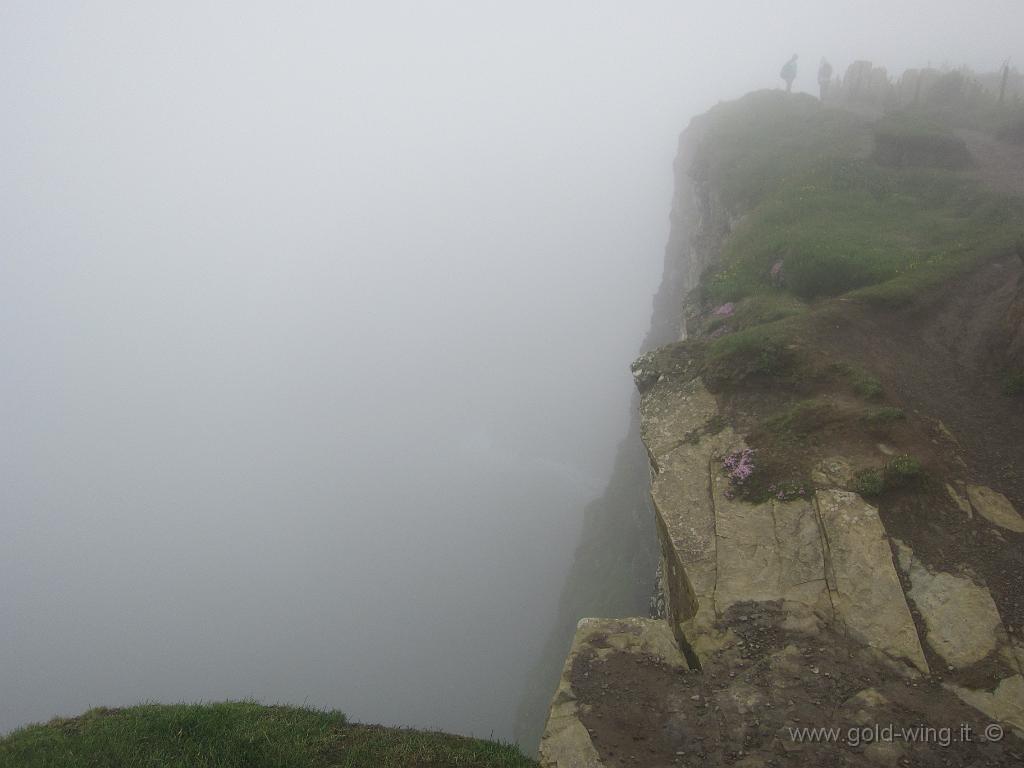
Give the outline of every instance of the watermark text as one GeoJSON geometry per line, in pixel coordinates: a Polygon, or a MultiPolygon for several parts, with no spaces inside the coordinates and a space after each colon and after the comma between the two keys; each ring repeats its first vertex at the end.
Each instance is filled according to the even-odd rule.
{"type": "Polygon", "coordinates": [[[890,723],[848,727],[788,727],[789,737],[795,743],[839,744],[854,747],[858,747],[876,743],[904,742],[910,744],[934,744],[945,748],[953,744],[988,741],[993,742],[1001,741],[1004,734],[1003,727],[996,722],[980,728],[966,722],[955,726],[933,726],[924,724],[900,725],[890,723]]]}

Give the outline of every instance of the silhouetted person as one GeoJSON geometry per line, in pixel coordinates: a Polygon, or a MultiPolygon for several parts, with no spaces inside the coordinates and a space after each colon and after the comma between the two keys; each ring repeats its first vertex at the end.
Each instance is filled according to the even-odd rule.
{"type": "Polygon", "coordinates": [[[794,54],[790,60],[783,66],[780,72],[780,76],[786,83],[786,89],[787,93],[791,91],[792,84],[797,74],[797,63],[798,55],[794,54]]]}
{"type": "Polygon", "coordinates": [[[823,57],[819,66],[818,75],[818,81],[819,87],[820,99],[823,103],[827,96],[832,77],[833,71],[832,65],[823,57]]]}

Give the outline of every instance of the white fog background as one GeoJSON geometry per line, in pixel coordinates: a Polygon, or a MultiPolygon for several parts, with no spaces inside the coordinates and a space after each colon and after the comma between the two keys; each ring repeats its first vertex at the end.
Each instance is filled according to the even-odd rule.
{"type": "Polygon", "coordinates": [[[779,87],[778,70],[794,51],[802,57],[797,87],[814,92],[817,61],[825,54],[840,73],[857,57],[901,69],[945,62],[990,71],[1021,50],[1022,6],[1014,2],[286,2],[60,2],[3,0],[0,20],[0,731],[99,705],[243,698],[341,708],[352,718],[511,739],[516,704],[551,627],[586,503],[601,493],[628,418],[631,362],[646,329],[667,236],[675,139],[690,117],[751,89],[779,87]]]}

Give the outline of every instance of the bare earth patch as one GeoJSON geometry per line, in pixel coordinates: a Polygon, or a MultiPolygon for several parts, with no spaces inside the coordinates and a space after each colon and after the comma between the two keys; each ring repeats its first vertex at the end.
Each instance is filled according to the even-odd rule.
{"type": "Polygon", "coordinates": [[[783,629],[784,611],[774,603],[746,603],[733,606],[720,623],[734,632],[734,640],[705,663],[702,673],[673,668],[650,656],[620,652],[600,657],[590,650],[577,655],[570,676],[583,722],[604,765],[664,767],[685,765],[824,766],[1018,766],[1024,758],[1024,742],[1008,733],[999,743],[983,740],[989,721],[942,687],[940,678],[912,680],[880,661],[876,653],[833,632],[810,635],[783,629]],[[804,728],[835,728],[835,737],[810,738],[804,728]],[[893,740],[886,740],[887,726],[893,726],[893,740]]]}

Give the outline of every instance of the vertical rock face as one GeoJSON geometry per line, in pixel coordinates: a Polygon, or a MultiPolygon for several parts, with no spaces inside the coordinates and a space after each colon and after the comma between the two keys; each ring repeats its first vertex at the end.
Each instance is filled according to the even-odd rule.
{"type": "MultiPolygon", "coordinates": [[[[638,401],[633,399],[628,433],[620,444],[606,493],[586,507],[580,541],[560,600],[557,623],[526,686],[516,722],[516,740],[527,749],[540,739],[552,690],[572,640],[573,627],[581,616],[603,615],[612,616],[644,612],[650,598],[658,565],[658,537],[648,495],[649,465],[641,440],[638,401]]],[[[684,332],[684,298],[699,282],[700,268],[716,250],[725,226],[712,192],[691,173],[703,127],[698,119],[680,136],[678,156],[675,162],[675,187],[670,217],[672,226],[666,249],[662,281],[653,301],[651,326],[641,345],[642,353],[678,340],[684,332]]]]}
{"type": "Polygon", "coordinates": [[[723,240],[730,230],[733,223],[729,213],[721,203],[716,190],[708,183],[706,167],[700,154],[701,142],[708,129],[706,117],[697,117],[680,136],[674,168],[674,191],[670,217],[671,225],[666,251],[662,282],[654,298],[651,328],[640,349],[643,353],[686,337],[687,299],[698,285],[703,271],[717,254],[723,240]]]}
{"type": "MultiPolygon", "coordinates": [[[[540,748],[542,766],[665,765],[896,765],[908,759],[907,743],[863,744],[836,763],[836,743],[802,743],[793,726],[960,722],[980,733],[993,719],[1024,733],[1024,650],[1011,642],[985,586],[915,565],[909,549],[889,538],[877,509],[825,471],[815,475],[816,488],[805,498],[750,503],[733,497],[722,459],[748,446],[722,417],[716,399],[686,362],[654,349],[686,338],[691,295],[729,232],[731,218],[708,183],[699,149],[706,123],[697,118],[682,137],[676,164],[676,188],[663,283],[654,301],[655,321],[633,370],[640,392],[637,434],[646,449],[652,510],[659,546],[665,618],[581,620],[562,672],[540,748]],[[998,665],[996,688],[942,682],[937,666],[998,665]]],[[[927,747],[912,754],[922,764],[1014,764],[1021,741],[1000,744],[927,747]]],[[[867,93],[880,91],[886,75],[865,64],[855,75],[867,93]]]]}

